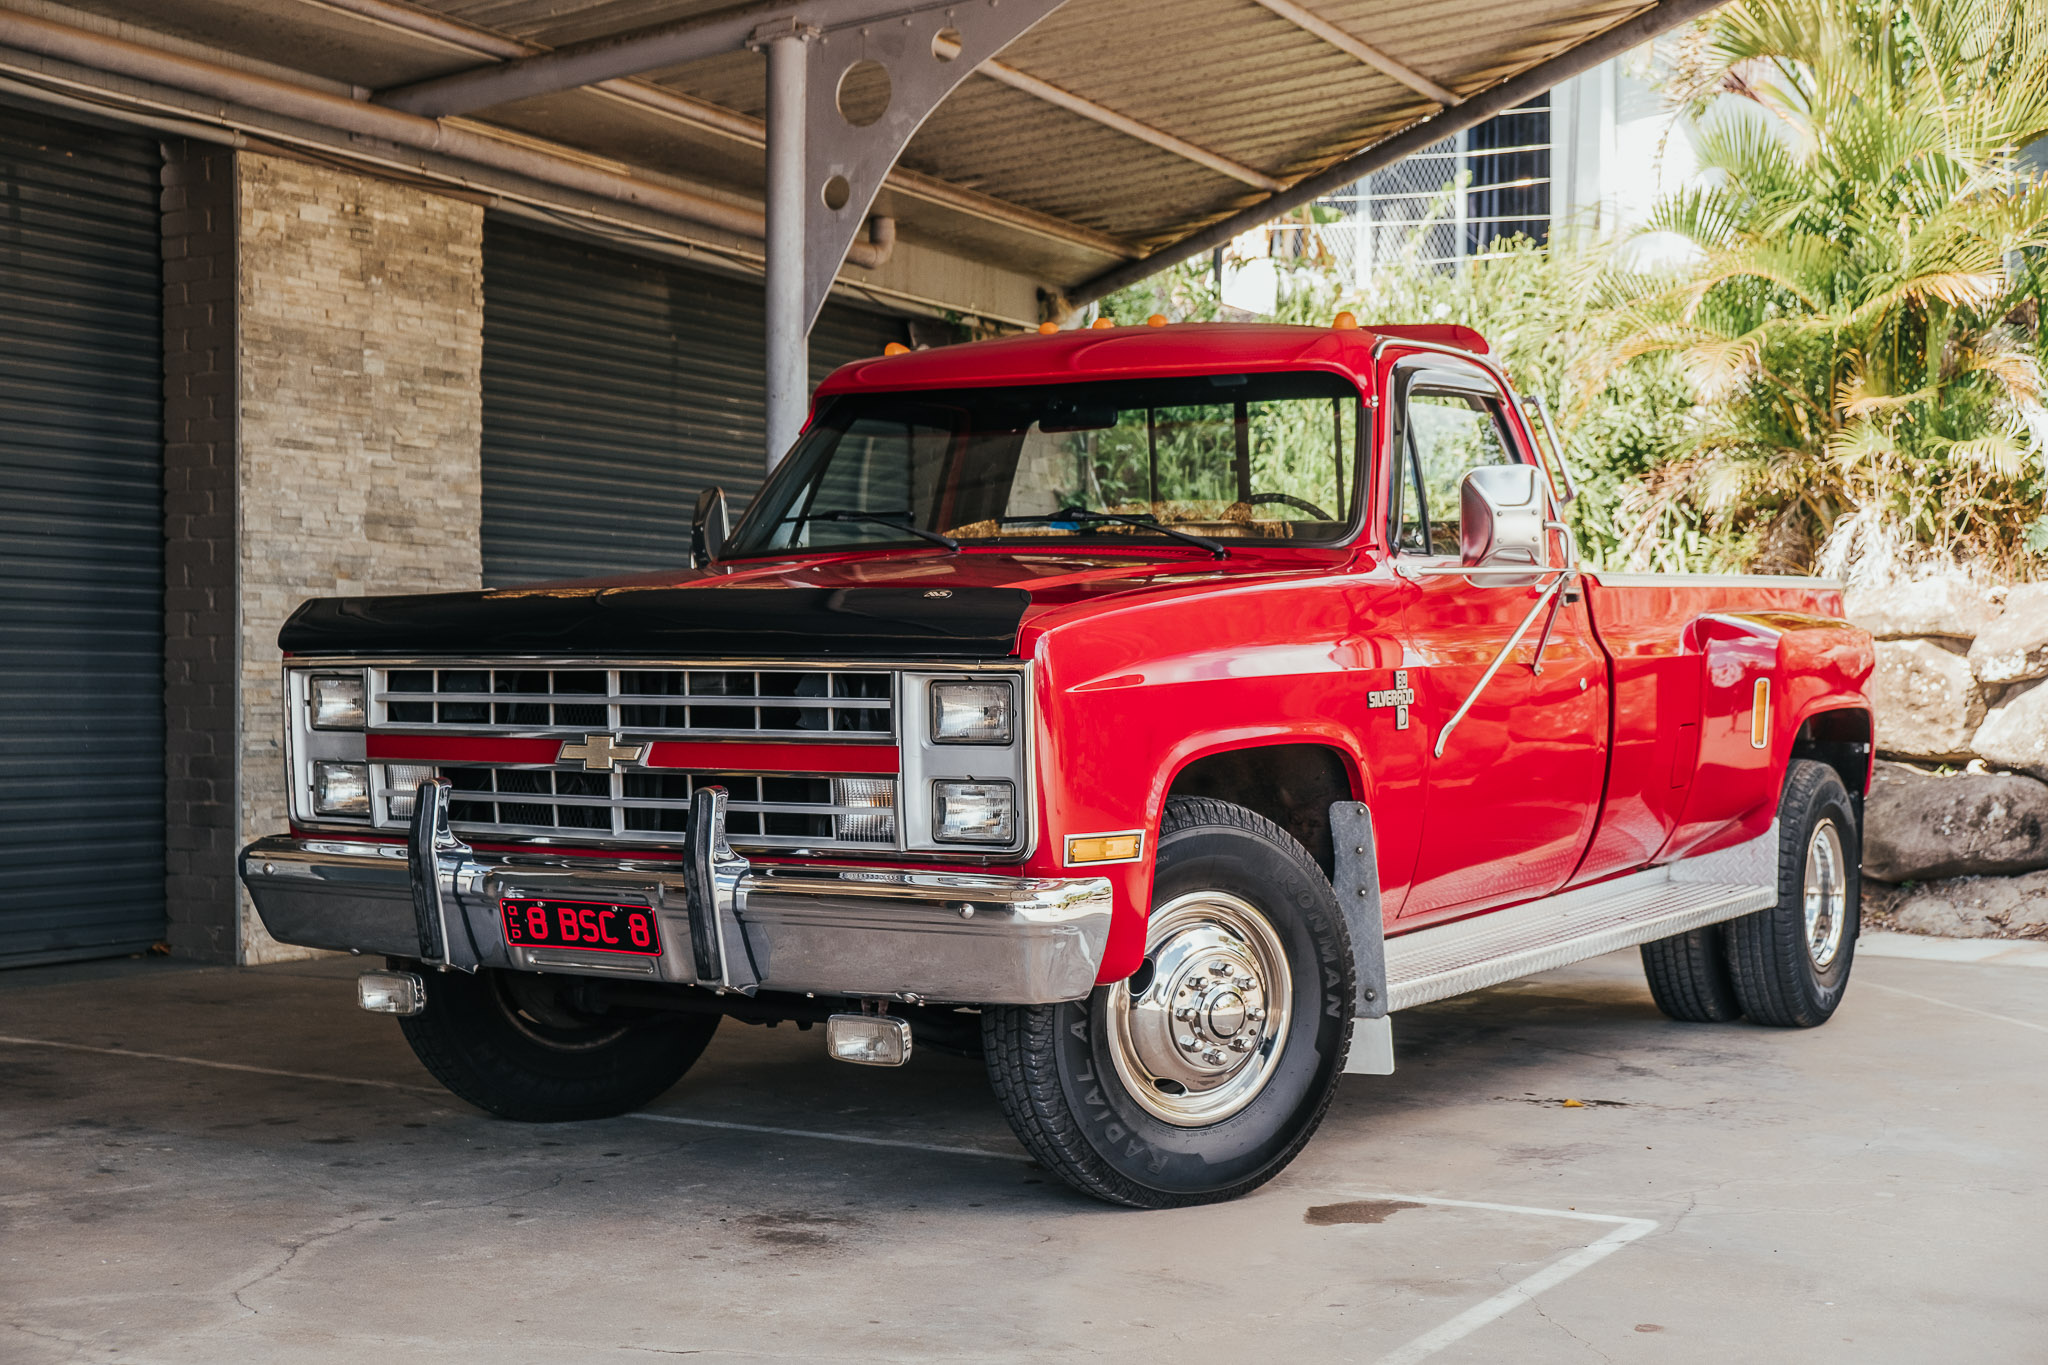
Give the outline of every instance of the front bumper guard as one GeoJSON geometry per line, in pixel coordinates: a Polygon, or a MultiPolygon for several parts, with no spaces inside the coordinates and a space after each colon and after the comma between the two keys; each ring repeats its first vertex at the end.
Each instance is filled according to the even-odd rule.
{"type": "Polygon", "coordinates": [[[487,968],[635,977],[751,994],[759,990],[974,1004],[1041,1004],[1082,998],[1094,987],[1112,916],[1110,886],[1105,878],[1035,878],[871,868],[753,866],[726,841],[724,790],[706,787],[693,795],[685,857],[679,861],[574,858],[546,853],[477,854],[448,828],[449,785],[440,778],[421,784],[407,845],[277,835],[252,843],[241,855],[241,876],[269,933],[284,943],[413,958],[467,972],[487,968]],[[658,958],[506,945],[499,905],[506,898],[582,899],[650,907],[664,934],[658,958]]]}

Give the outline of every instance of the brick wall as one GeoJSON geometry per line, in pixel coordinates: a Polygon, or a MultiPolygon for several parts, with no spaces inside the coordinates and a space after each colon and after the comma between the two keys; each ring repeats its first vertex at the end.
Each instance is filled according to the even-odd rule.
{"type": "Polygon", "coordinates": [[[167,942],[179,956],[214,962],[234,962],[237,952],[235,857],[241,825],[237,787],[238,711],[234,278],[236,206],[233,153],[212,146],[167,143],[162,178],[164,308],[166,841],[167,942]]]}
{"type": "MultiPolygon", "coordinates": [[[[420,190],[291,160],[244,153],[236,156],[239,503],[240,835],[245,840],[284,828],[278,629],[290,611],[308,596],[466,589],[480,585],[481,207],[420,190]]],[[[243,897],[240,957],[250,963],[304,955],[269,939],[243,897]]]]}

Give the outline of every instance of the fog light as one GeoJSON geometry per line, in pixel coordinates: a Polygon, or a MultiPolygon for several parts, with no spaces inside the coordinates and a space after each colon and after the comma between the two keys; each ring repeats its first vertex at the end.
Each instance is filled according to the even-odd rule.
{"type": "Polygon", "coordinates": [[[947,682],[931,684],[932,722],[932,739],[938,743],[985,744],[1008,745],[1012,737],[1012,711],[1011,688],[1007,682],[947,682]]]}
{"type": "Polygon", "coordinates": [[[318,729],[363,729],[365,722],[365,690],[363,676],[359,673],[334,675],[317,673],[308,679],[308,693],[312,727],[318,729]]]}
{"type": "Polygon", "coordinates": [[[390,817],[395,820],[409,820],[414,813],[418,784],[437,776],[437,769],[427,765],[399,765],[395,764],[382,767],[387,805],[390,817]]]}
{"type": "Polygon", "coordinates": [[[1013,786],[1008,782],[937,781],[933,785],[933,836],[936,841],[1006,844],[1013,842],[1015,825],[1013,786]]]}
{"type": "Polygon", "coordinates": [[[911,1030],[907,1021],[889,1016],[864,1014],[835,1014],[828,1017],[825,1033],[828,1053],[834,1059],[862,1065],[885,1066],[901,1066],[908,1060],[912,1050],[911,1030]]]}
{"type": "Polygon", "coordinates": [[[361,974],[358,980],[358,1003],[364,1011],[409,1017],[420,1014],[426,1008],[423,978],[411,973],[388,971],[374,971],[361,974]]]}
{"type": "Polygon", "coordinates": [[[369,789],[367,764],[319,761],[312,766],[313,810],[320,815],[365,816],[369,815],[369,789]]]}

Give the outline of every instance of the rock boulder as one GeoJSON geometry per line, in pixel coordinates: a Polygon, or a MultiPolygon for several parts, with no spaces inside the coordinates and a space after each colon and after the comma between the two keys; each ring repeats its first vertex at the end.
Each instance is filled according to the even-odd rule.
{"type": "Polygon", "coordinates": [[[1967,759],[1972,753],[1972,740],[1985,717],[1985,703],[1966,658],[1925,640],[1879,642],[1876,646],[1876,667],[1870,694],[1876,712],[1878,742],[1882,753],[1902,758],[1939,761],[1967,759]]]}
{"type": "Polygon", "coordinates": [[[1866,806],[1863,869],[1868,876],[1887,882],[2036,871],[2048,867],[2048,782],[2007,774],[1929,774],[1904,765],[1880,762],[1866,806]]]}
{"type": "Polygon", "coordinates": [[[1971,746],[1977,754],[1998,767],[2025,772],[2048,782],[2048,681],[2006,697],[1987,713],[1983,724],[1975,733],[1971,746]]]}
{"type": "Polygon", "coordinates": [[[2008,936],[2030,938],[2048,936],[2048,871],[2009,877],[1967,878],[1939,881],[1898,893],[1894,903],[1893,919],[1898,927],[1909,932],[1960,937],[2008,936]]]}
{"type": "Polygon", "coordinates": [[[2008,592],[2003,612],[1976,636],[1969,657],[1977,677],[1985,683],[2006,683],[2048,676],[2048,582],[2014,586],[2008,592]]]}
{"type": "Polygon", "coordinates": [[[1926,636],[1943,636],[1971,640],[2000,616],[1999,607],[1991,602],[1983,590],[1963,579],[1948,577],[1893,585],[1883,588],[1852,591],[1845,599],[1845,615],[1880,640],[1926,636]]]}

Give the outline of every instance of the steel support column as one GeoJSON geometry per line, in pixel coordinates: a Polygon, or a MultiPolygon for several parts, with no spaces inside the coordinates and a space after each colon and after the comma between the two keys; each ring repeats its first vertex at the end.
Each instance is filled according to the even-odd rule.
{"type": "MultiPolygon", "coordinates": [[[[1062,4],[1065,0],[990,0],[976,5],[942,0],[907,6],[885,18],[814,25],[786,17],[754,29],[748,43],[768,56],[767,141],[767,463],[772,470],[793,443],[807,414],[807,335],[893,166],[918,128],[962,80],[1062,4]]],[[[875,247],[885,249],[894,225],[879,219],[875,247]]]]}
{"type": "Polygon", "coordinates": [[[812,312],[806,308],[805,247],[807,213],[805,159],[808,70],[807,47],[819,34],[814,27],[787,21],[754,34],[767,59],[765,241],[766,423],[766,465],[772,472],[804,426],[808,399],[808,334],[812,312]]]}

